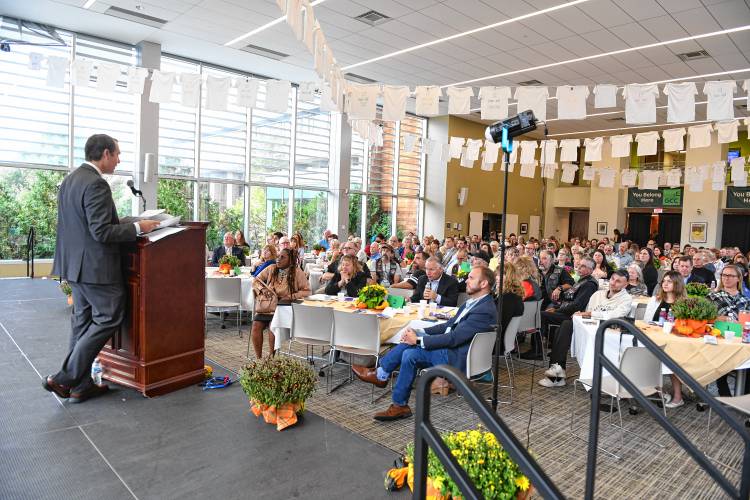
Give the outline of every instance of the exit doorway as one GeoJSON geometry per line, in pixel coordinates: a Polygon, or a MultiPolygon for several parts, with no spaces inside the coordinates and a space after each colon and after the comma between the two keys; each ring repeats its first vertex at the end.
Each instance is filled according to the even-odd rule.
{"type": "Polygon", "coordinates": [[[576,237],[582,240],[588,238],[589,222],[589,211],[570,211],[569,216],[568,241],[576,237]]]}
{"type": "Polygon", "coordinates": [[[627,234],[627,238],[641,246],[645,246],[650,239],[654,239],[659,247],[663,247],[665,242],[676,243],[680,242],[682,213],[662,213],[658,214],[631,212],[628,215],[627,234]]]}

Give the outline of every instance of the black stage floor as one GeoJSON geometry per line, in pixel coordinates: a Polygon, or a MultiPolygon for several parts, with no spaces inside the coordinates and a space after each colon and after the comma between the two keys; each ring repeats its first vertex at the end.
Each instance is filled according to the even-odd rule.
{"type": "Polygon", "coordinates": [[[65,404],[41,388],[41,377],[57,371],[65,354],[69,333],[69,308],[53,280],[0,279],[0,400],[0,499],[28,499],[210,498],[379,498],[390,496],[382,487],[382,475],[396,457],[392,451],[307,411],[299,427],[280,432],[250,414],[247,401],[238,384],[225,389],[204,391],[199,387],[190,387],[165,396],[149,399],[128,388],[113,386],[109,395],[78,405],[65,404]]]}

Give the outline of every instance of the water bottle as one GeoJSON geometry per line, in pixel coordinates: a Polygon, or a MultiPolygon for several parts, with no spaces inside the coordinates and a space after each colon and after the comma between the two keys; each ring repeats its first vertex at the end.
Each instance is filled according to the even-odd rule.
{"type": "Polygon", "coordinates": [[[742,343],[750,344],[750,322],[746,322],[743,329],[742,336],[742,343]]]}
{"type": "Polygon", "coordinates": [[[715,291],[717,286],[716,283],[716,281],[712,281],[710,287],[711,291],[715,291]]]}
{"type": "Polygon", "coordinates": [[[663,326],[664,324],[667,320],[667,313],[666,308],[661,308],[658,322],[659,326],[663,326]]]}
{"type": "Polygon", "coordinates": [[[670,310],[668,313],[667,318],[668,322],[673,323],[675,322],[675,318],[673,313],[670,308],[670,310]]]}
{"type": "Polygon", "coordinates": [[[91,372],[91,376],[95,385],[101,385],[102,381],[102,366],[100,362],[99,358],[95,358],[95,359],[92,365],[91,372]]]}

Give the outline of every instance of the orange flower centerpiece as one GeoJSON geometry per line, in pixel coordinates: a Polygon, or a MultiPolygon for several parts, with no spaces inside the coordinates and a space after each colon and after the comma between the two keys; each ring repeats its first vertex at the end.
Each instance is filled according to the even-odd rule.
{"type": "Polygon", "coordinates": [[[237,274],[236,269],[237,271],[241,263],[239,259],[233,255],[223,255],[219,261],[219,271],[220,273],[228,275],[233,273],[237,274]]]}
{"type": "Polygon", "coordinates": [[[708,323],[716,319],[718,312],[717,306],[709,300],[703,297],[687,297],[689,298],[677,300],[672,306],[671,311],[676,319],[674,324],[673,333],[684,336],[695,337],[701,337],[707,333],[711,333],[711,329],[708,323]]]}
{"type": "Polygon", "coordinates": [[[387,295],[387,290],[381,285],[373,284],[375,285],[369,285],[362,288],[359,293],[357,307],[363,309],[367,308],[370,309],[376,309],[380,310],[384,309],[389,305],[386,299],[387,295]]]}
{"type": "Polygon", "coordinates": [[[313,393],[317,380],[316,375],[307,363],[285,356],[279,356],[273,358],[269,357],[250,363],[243,368],[240,375],[240,383],[251,404],[251,410],[256,417],[262,414],[266,423],[275,424],[280,431],[297,423],[298,419],[297,415],[303,412],[306,399],[313,393]]]}

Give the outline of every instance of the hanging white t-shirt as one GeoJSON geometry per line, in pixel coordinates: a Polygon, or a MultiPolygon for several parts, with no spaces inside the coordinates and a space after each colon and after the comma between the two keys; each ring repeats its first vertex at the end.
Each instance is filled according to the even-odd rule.
{"type": "Polygon", "coordinates": [[[718,122],[714,125],[717,132],[718,143],[721,144],[727,143],[734,142],[738,140],[738,132],[739,120],[733,120],[718,122]]]}
{"type": "Polygon", "coordinates": [[[584,165],[583,169],[582,180],[587,181],[593,181],[595,177],[596,169],[593,167],[584,165]]]}
{"type": "Polygon", "coordinates": [[[695,121],[695,96],[698,92],[695,82],[684,82],[682,83],[667,83],[663,90],[664,95],[668,96],[668,114],[667,121],[671,123],[679,123],[695,121]]]}
{"type": "Polygon", "coordinates": [[[377,147],[383,147],[384,143],[384,138],[383,127],[379,124],[373,122],[369,122],[368,131],[369,140],[372,146],[377,147]]]}
{"type": "Polygon", "coordinates": [[[301,5],[299,0],[288,0],[286,15],[286,21],[292,30],[297,40],[301,40],[303,35],[303,26],[301,5]]]}
{"type": "Polygon", "coordinates": [[[158,70],[153,70],[151,77],[151,87],[149,95],[149,101],[153,103],[168,103],[170,102],[175,79],[175,73],[169,72],[162,72],[158,70]]]}
{"type": "Polygon", "coordinates": [[[570,184],[574,182],[575,174],[578,171],[579,167],[573,164],[566,163],[562,165],[562,173],[560,179],[561,182],[570,184]]]}
{"type": "Polygon", "coordinates": [[[409,133],[404,133],[403,136],[404,152],[409,153],[413,153],[415,145],[418,137],[416,135],[409,133]]]}
{"type": "Polygon", "coordinates": [[[43,58],[44,60],[44,55],[40,53],[36,52],[30,52],[28,55],[28,69],[36,71],[41,70],[42,64],[43,58]]]}
{"type": "Polygon", "coordinates": [[[593,138],[584,138],[585,157],[585,161],[590,162],[597,161],[601,161],[602,153],[603,137],[597,137],[593,138]]]}
{"type": "Polygon", "coordinates": [[[375,101],[380,93],[380,86],[375,84],[370,85],[350,85],[347,92],[349,105],[348,113],[351,120],[374,120],[376,117],[377,106],[375,101]]]}
{"type": "Polygon", "coordinates": [[[200,95],[201,78],[201,74],[193,74],[181,73],[179,77],[181,88],[181,102],[183,106],[197,108],[200,103],[201,93],[200,95]]]}
{"type": "Polygon", "coordinates": [[[415,110],[416,114],[426,116],[434,116],[439,114],[439,100],[442,95],[442,89],[437,86],[417,86],[415,89],[416,103],[415,110]]]}
{"type": "Polygon", "coordinates": [[[520,144],[521,151],[520,162],[522,165],[527,164],[536,164],[535,154],[538,147],[537,141],[521,141],[520,144]]]}
{"type": "Polygon", "coordinates": [[[611,157],[616,158],[626,157],[630,156],[630,144],[633,138],[632,134],[626,134],[622,135],[616,135],[609,138],[611,145],[611,157]]]}
{"type": "Polygon", "coordinates": [[[560,141],[560,146],[561,150],[560,155],[560,161],[563,162],[576,161],[578,158],[578,149],[580,145],[580,139],[564,139],[560,141]]]}
{"type": "Polygon", "coordinates": [[[636,134],[635,140],[637,144],[637,156],[657,155],[657,142],[659,138],[659,133],[656,131],[650,131],[636,134]]]}
{"type": "Polygon", "coordinates": [[[543,165],[554,163],[556,158],[556,153],[558,142],[557,140],[543,140],[540,145],[541,147],[540,163],[543,165]]]}
{"type": "Polygon", "coordinates": [[[500,144],[497,144],[489,140],[484,140],[485,153],[483,163],[486,164],[494,164],[498,161],[500,148],[500,144]]]}
{"type": "Polygon", "coordinates": [[[578,120],[586,118],[586,101],[589,94],[588,86],[582,85],[577,86],[558,86],[556,92],[558,112],[557,119],[573,119],[578,120]]]}
{"type": "Polygon", "coordinates": [[[594,103],[594,108],[605,108],[616,107],[616,96],[618,87],[613,84],[600,84],[595,86],[593,92],[595,96],[594,103]]]}
{"type": "Polygon", "coordinates": [[[736,83],[732,80],[724,81],[710,81],[705,84],[703,92],[707,97],[707,120],[717,121],[734,119],[734,108],[733,97],[736,90],[736,83]]]}
{"type": "Polygon", "coordinates": [[[667,183],[666,181],[667,186],[672,188],[681,186],[681,173],[680,169],[676,168],[671,168],[667,173],[667,183]]]}
{"type": "Polygon", "coordinates": [[[547,99],[549,96],[548,87],[540,86],[521,86],[516,88],[514,97],[517,101],[517,112],[520,113],[527,110],[532,110],[537,120],[546,121],[547,103],[547,99]]]}
{"type": "Polygon", "coordinates": [[[383,100],[382,119],[385,121],[400,121],[405,117],[406,109],[406,101],[410,94],[410,90],[408,86],[395,86],[385,85],[383,88],[383,100]]]}
{"type": "Polygon", "coordinates": [[[50,56],[47,59],[47,67],[48,69],[46,81],[46,85],[50,87],[63,88],[65,83],[65,78],[69,63],[68,57],[50,56]]]}
{"type": "Polygon", "coordinates": [[[132,66],[127,68],[127,90],[128,94],[132,94],[143,95],[145,80],[148,75],[148,69],[141,67],[134,67],[132,66]]]}
{"type": "Polygon", "coordinates": [[[266,110],[279,113],[283,113],[287,111],[289,107],[289,95],[291,91],[291,85],[289,81],[283,80],[270,80],[266,82],[265,108],[266,110]]]}
{"type": "Polygon", "coordinates": [[[97,76],[96,87],[98,91],[103,92],[111,93],[115,91],[116,84],[121,72],[120,66],[118,64],[109,62],[97,62],[97,76]]]}
{"type": "Polygon", "coordinates": [[[623,93],[626,103],[625,109],[626,123],[631,124],[648,124],[656,122],[656,98],[659,94],[659,89],[657,84],[629,84],[624,87],[623,93]]]}
{"type": "Polygon", "coordinates": [[[613,188],[615,183],[615,177],[617,172],[613,169],[608,167],[599,169],[599,188],[613,188]]]}
{"type": "Polygon", "coordinates": [[[75,58],[71,65],[71,84],[75,86],[88,86],[90,82],[90,79],[93,67],[93,61],[89,60],[75,58]]]}
{"type": "Polygon", "coordinates": [[[534,163],[527,163],[529,164],[522,163],[519,176],[527,178],[535,178],[536,164],[534,163]]]}
{"type": "Polygon", "coordinates": [[[238,78],[236,81],[236,87],[237,91],[236,98],[236,104],[241,107],[252,108],[256,106],[257,97],[259,85],[259,80],[244,78],[238,78]]]}
{"type": "Polygon", "coordinates": [[[508,117],[508,100],[511,96],[511,91],[510,87],[504,86],[501,87],[493,86],[480,87],[479,96],[481,103],[481,120],[500,120],[508,117]]]}
{"type": "Polygon", "coordinates": [[[684,150],[684,137],[686,133],[686,128],[677,128],[675,129],[670,129],[662,131],[662,136],[664,140],[664,152],[676,151],[684,150]]]}
{"type": "Polygon", "coordinates": [[[637,170],[631,169],[626,169],[621,172],[621,187],[634,187],[636,184],[637,170]]]}
{"type": "Polygon", "coordinates": [[[711,145],[711,133],[713,130],[712,124],[705,124],[701,125],[690,126],[687,130],[689,138],[689,148],[691,149],[707,147],[711,145]]]}
{"type": "Polygon", "coordinates": [[[231,83],[231,79],[227,77],[216,77],[208,74],[206,81],[206,96],[205,107],[207,110],[220,111],[226,111],[228,106],[229,87],[231,83]]]}
{"type": "Polygon", "coordinates": [[[461,167],[469,168],[473,168],[475,160],[471,158],[467,155],[467,148],[463,148],[460,159],[459,163],[461,167]]]}
{"type": "Polygon", "coordinates": [[[314,40],[315,22],[315,18],[314,13],[312,7],[309,3],[305,2],[304,7],[305,18],[304,19],[304,34],[303,41],[306,46],[312,55],[314,53],[314,40]]]}
{"type": "Polygon", "coordinates": [[[661,171],[655,170],[645,170],[641,172],[641,179],[642,189],[649,190],[658,190],[661,171]]]}
{"type": "Polygon", "coordinates": [[[471,113],[470,109],[471,99],[474,95],[474,90],[470,87],[448,87],[445,93],[449,96],[448,110],[449,114],[467,115],[471,113]]]}
{"type": "Polygon", "coordinates": [[[315,98],[315,94],[317,87],[317,82],[308,81],[306,82],[299,82],[297,92],[298,100],[308,102],[313,102],[315,98]]]}
{"type": "Polygon", "coordinates": [[[327,50],[327,45],[325,37],[316,20],[314,31],[315,50],[313,56],[313,63],[314,69],[322,79],[324,76],[325,54],[327,50]]]}
{"type": "Polygon", "coordinates": [[[471,162],[475,161],[479,159],[479,154],[484,140],[467,139],[466,144],[466,156],[471,162]]]}
{"type": "Polygon", "coordinates": [[[459,137],[450,137],[450,145],[449,158],[459,158],[463,149],[465,142],[465,138],[459,137]]]}

